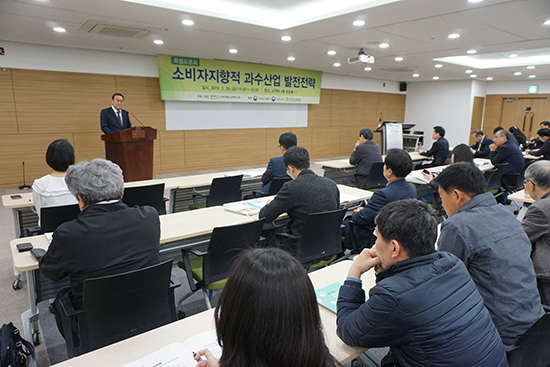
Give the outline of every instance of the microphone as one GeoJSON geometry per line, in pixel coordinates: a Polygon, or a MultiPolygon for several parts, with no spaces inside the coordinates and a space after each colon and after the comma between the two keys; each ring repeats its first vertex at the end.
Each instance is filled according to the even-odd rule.
{"type": "Polygon", "coordinates": [[[136,115],[130,112],[128,112],[129,115],[133,115],[131,116],[133,117],[144,127],[146,126],[138,119],[136,115]]]}
{"type": "Polygon", "coordinates": [[[25,163],[23,160],[22,164],[23,174],[23,185],[19,186],[19,189],[22,190],[26,190],[31,189],[31,186],[27,185],[26,186],[25,179],[25,163]]]}

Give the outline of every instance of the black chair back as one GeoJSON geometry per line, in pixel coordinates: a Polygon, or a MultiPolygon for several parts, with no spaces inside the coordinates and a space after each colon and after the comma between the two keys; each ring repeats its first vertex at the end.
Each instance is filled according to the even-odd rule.
{"type": "Polygon", "coordinates": [[[227,278],[232,264],[237,255],[244,249],[252,248],[259,241],[263,225],[263,219],[254,222],[231,226],[214,228],[208,248],[208,252],[203,259],[203,278],[206,285],[227,278]]]}
{"type": "Polygon", "coordinates": [[[494,168],[490,170],[488,170],[483,172],[483,175],[487,183],[488,185],[494,175],[497,171],[498,170],[494,168]]]}
{"type": "Polygon", "coordinates": [[[272,179],[269,190],[268,191],[267,196],[272,195],[276,195],[285,183],[292,180],[292,178],[288,177],[277,177],[272,179]]]}
{"type": "Polygon", "coordinates": [[[215,178],[212,181],[208,196],[206,202],[207,207],[222,205],[229,202],[242,201],[241,186],[243,175],[229,177],[215,178]]]}
{"type": "Polygon", "coordinates": [[[83,348],[82,352],[94,350],[167,324],[175,320],[171,310],[170,301],[174,297],[169,295],[172,259],[146,268],[120,274],[84,280],[83,307],[86,313],[87,338],[82,336],[82,327],[80,331],[80,342],[83,348]]]}
{"type": "Polygon", "coordinates": [[[364,189],[371,189],[384,187],[387,183],[387,179],[383,176],[383,170],[384,162],[375,162],[372,166],[368,176],[364,176],[364,183],[362,187],[364,189]]]}
{"type": "Polygon", "coordinates": [[[80,209],[78,204],[67,205],[50,207],[42,207],[40,211],[40,216],[41,220],[40,227],[42,232],[52,232],[56,230],[58,226],[66,222],[71,221],[77,218],[80,213],[80,209]]]}
{"type": "Polygon", "coordinates": [[[160,215],[166,214],[166,207],[164,199],[164,190],[165,184],[163,183],[158,184],[143,186],[129,187],[124,189],[124,194],[122,200],[128,207],[148,205],[154,207],[160,215]]]}
{"type": "Polygon", "coordinates": [[[487,185],[487,191],[488,191],[501,188],[502,185],[501,180],[502,175],[503,171],[508,164],[509,163],[502,163],[494,165],[496,171],[491,178],[487,185]]]}
{"type": "Polygon", "coordinates": [[[528,167],[533,163],[536,161],[534,160],[528,160],[524,165],[520,171],[516,180],[516,182],[514,186],[508,188],[513,191],[520,189],[524,186],[525,172],[528,167]]]}
{"type": "Polygon", "coordinates": [[[508,359],[509,367],[546,367],[550,366],[550,314],[546,313],[532,326],[521,336],[515,344],[519,347],[513,350],[508,359]]]}
{"type": "Polygon", "coordinates": [[[319,261],[322,259],[342,252],[341,233],[341,227],[343,218],[347,209],[338,209],[338,210],[315,213],[310,213],[307,218],[303,228],[302,237],[296,242],[297,250],[297,257],[302,264],[311,264],[319,261]]]}

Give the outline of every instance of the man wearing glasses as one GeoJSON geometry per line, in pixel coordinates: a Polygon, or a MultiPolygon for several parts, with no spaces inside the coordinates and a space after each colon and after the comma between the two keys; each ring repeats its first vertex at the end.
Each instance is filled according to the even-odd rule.
{"type": "MultiPolygon", "coordinates": [[[[530,206],[521,224],[527,235],[532,245],[531,259],[532,259],[536,275],[544,277],[550,277],[550,161],[539,161],[530,165],[525,172],[525,193],[531,196],[535,203],[530,206]]],[[[550,300],[550,283],[543,285],[543,292],[547,301],[550,300]]]]}

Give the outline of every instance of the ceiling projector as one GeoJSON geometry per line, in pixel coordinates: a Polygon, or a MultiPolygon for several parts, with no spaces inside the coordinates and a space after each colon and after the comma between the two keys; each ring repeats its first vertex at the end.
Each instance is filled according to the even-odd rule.
{"type": "Polygon", "coordinates": [[[352,64],[360,62],[365,63],[371,63],[371,64],[375,62],[375,60],[374,56],[366,54],[363,50],[364,49],[360,49],[357,56],[353,56],[348,58],[348,64],[352,64]]]}

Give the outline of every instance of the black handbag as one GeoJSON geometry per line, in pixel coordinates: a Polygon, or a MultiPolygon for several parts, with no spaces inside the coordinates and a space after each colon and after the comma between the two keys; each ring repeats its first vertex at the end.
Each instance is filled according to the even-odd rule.
{"type": "Polygon", "coordinates": [[[26,367],[29,355],[34,355],[34,346],[29,342],[22,338],[17,328],[11,322],[8,324],[4,324],[0,331],[0,367],[26,367]]]}

